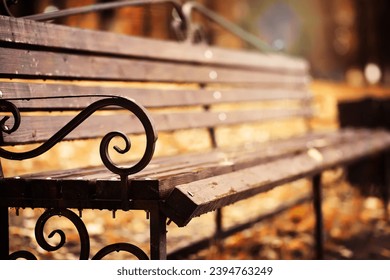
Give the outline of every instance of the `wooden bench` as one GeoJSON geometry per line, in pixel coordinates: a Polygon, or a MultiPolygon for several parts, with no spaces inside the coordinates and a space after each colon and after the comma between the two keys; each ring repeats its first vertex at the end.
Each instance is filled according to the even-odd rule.
{"type": "MultiPolygon", "coordinates": [[[[312,178],[315,202],[317,250],[318,258],[322,253],[322,226],[320,185],[322,172],[330,168],[346,165],[356,160],[388,150],[390,146],[390,133],[383,131],[348,129],[329,132],[313,132],[308,125],[313,112],[312,95],[308,89],[310,79],[308,65],[305,61],[280,54],[265,54],[249,51],[230,50],[204,45],[196,45],[140,38],[104,32],[79,29],[22,19],[0,16],[0,106],[3,113],[0,155],[5,166],[15,160],[35,158],[51,149],[57,142],[101,138],[100,155],[104,165],[95,167],[79,167],[7,177],[6,173],[0,181],[0,254],[2,258],[36,258],[30,251],[9,252],[9,231],[8,222],[9,208],[42,208],[47,209],[38,220],[35,231],[38,244],[45,250],[52,251],[60,249],[65,241],[65,234],[60,230],[52,231],[51,236],[57,234],[61,237],[58,246],[50,245],[43,235],[43,226],[53,216],[64,216],[74,223],[80,235],[81,259],[100,259],[113,251],[127,251],[139,258],[166,259],[166,224],[168,219],[180,226],[186,226],[194,217],[217,210],[218,236],[224,236],[228,232],[221,228],[221,208],[301,178],[312,178]],[[103,209],[113,211],[146,210],[150,215],[150,256],[131,243],[118,243],[107,245],[92,257],[87,229],[77,214],[68,209],[103,209]],[[200,135],[208,147],[204,150],[152,158],[158,133],[169,139],[174,139],[172,133],[183,130],[200,135]],[[263,122],[286,120],[297,119],[303,129],[300,135],[265,142],[255,138],[263,122]],[[130,163],[115,164],[111,153],[128,154],[131,143],[125,135],[138,135],[132,146],[134,150],[141,151],[139,161],[130,158],[130,163]],[[115,137],[121,140],[113,150],[110,144],[115,137]],[[234,133],[239,144],[226,141],[234,133]]],[[[74,161],[87,155],[86,150],[75,151],[74,161]]],[[[284,209],[307,200],[301,198],[284,209]]],[[[99,154],[98,147],[91,153],[99,154]]],[[[59,158],[60,165],[66,160],[59,158]]]]}

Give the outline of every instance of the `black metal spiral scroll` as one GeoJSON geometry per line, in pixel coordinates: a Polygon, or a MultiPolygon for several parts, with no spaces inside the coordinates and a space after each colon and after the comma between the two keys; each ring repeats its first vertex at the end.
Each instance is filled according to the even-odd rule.
{"type": "MultiPolygon", "coordinates": [[[[155,145],[157,138],[157,134],[155,130],[151,119],[144,108],[132,100],[121,97],[104,98],[93,103],[84,109],[60,130],[56,133],[47,141],[42,144],[38,147],[32,150],[23,152],[13,152],[0,148],[0,157],[13,160],[22,160],[36,157],[44,153],[50,149],[56,144],[61,141],[71,132],[96,111],[105,107],[112,106],[119,106],[133,113],[140,121],[144,128],[146,136],[146,146],[145,151],[141,159],[136,164],[131,167],[125,168],[118,167],[111,159],[108,151],[111,140],[116,137],[120,137],[126,142],[126,146],[123,150],[116,146],[114,148],[116,152],[123,154],[129,151],[131,146],[130,141],[127,136],[120,132],[111,132],[104,136],[101,142],[100,149],[101,158],[105,166],[111,171],[122,177],[137,173],[147,166],[151,159],[154,153],[155,145]]],[[[0,107],[3,112],[9,112],[13,115],[14,123],[10,129],[5,123],[11,117],[7,116],[0,121],[0,129],[5,133],[10,134],[18,129],[21,119],[18,109],[10,102],[6,100],[0,100],[0,107]]]]}
{"type": "MultiPolygon", "coordinates": [[[[51,232],[48,236],[48,238],[53,238],[57,233],[60,237],[60,240],[58,244],[54,246],[48,243],[44,235],[44,228],[46,224],[52,217],[56,216],[65,217],[73,223],[77,230],[80,238],[80,260],[85,260],[89,258],[90,250],[90,242],[88,232],[84,224],[78,216],[73,212],[67,209],[48,209],[40,216],[37,222],[35,229],[35,236],[38,244],[45,250],[50,252],[60,250],[66,242],[66,235],[62,230],[58,229],[51,232]]],[[[9,255],[9,259],[18,259],[35,260],[37,259],[35,255],[28,251],[22,250],[13,253],[9,255]]]]}
{"type": "Polygon", "coordinates": [[[37,260],[36,256],[30,252],[25,250],[21,250],[16,252],[15,252],[9,255],[9,259],[12,260],[22,259],[29,260],[37,260]]]}
{"type": "MultiPolygon", "coordinates": [[[[89,259],[90,251],[90,238],[86,226],[77,214],[67,209],[47,209],[39,218],[35,227],[35,237],[39,246],[43,249],[49,252],[60,250],[66,244],[66,236],[65,232],[59,229],[54,230],[46,237],[51,238],[59,234],[60,240],[57,245],[52,245],[48,242],[44,234],[44,230],[45,226],[50,219],[56,216],[67,218],[75,227],[78,233],[80,240],[80,249],[79,260],[85,260],[89,259]]],[[[138,247],[129,243],[114,243],[103,248],[96,253],[92,258],[92,260],[100,260],[114,252],[124,251],[135,256],[137,258],[141,260],[147,260],[149,259],[146,253],[138,247]]],[[[37,260],[37,257],[31,252],[24,250],[20,250],[9,255],[9,259],[16,259],[37,260]]]]}
{"type": "Polygon", "coordinates": [[[35,236],[38,243],[44,250],[49,251],[54,251],[58,250],[63,247],[66,241],[66,235],[62,230],[58,229],[51,232],[48,236],[48,238],[53,238],[57,233],[60,237],[60,242],[55,246],[48,243],[44,236],[44,227],[47,221],[51,218],[55,216],[65,217],[71,221],[76,228],[78,232],[80,239],[80,260],[86,260],[89,258],[90,248],[90,244],[88,232],[84,224],[81,220],[78,215],[71,211],[67,209],[49,209],[42,214],[38,220],[35,229],[35,236]]]}
{"type": "Polygon", "coordinates": [[[3,112],[8,112],[12,114],[14,121],[12,127],[9,127],[6,123],[10,118],[9,116],[5,116],[1,121],[0,119],[0,127],[1,131],[5,133],[10,134],[14,132],[18,129],[20,125],[21,119],[20,113],[17,107],[12,103],[8,101],[0,99],[0,111],[3,112]]]}
{"type": "Polygon", "coordinates": [[[138,247],[132,244],[126,243],[117,243],[106,246],[99,251],[96,254],[92,259],[93,260],[100,260],[104,258],[106,256],[114,252],[124,251],[129,253],[133,255],[139,259],[140,260],[147,260],[149,259],[145,252],[143,251],[138,247]]]}

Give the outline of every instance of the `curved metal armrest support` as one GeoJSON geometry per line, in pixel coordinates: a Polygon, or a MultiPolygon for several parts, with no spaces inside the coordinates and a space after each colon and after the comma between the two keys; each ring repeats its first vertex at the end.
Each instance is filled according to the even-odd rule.
{"type": "MultiPolygon", "coordinates": [[[[25,16],[23,18],[40,21],[45,21],[75,15],[95,12],[126,7],[137,6],[141,6],[157,4],[163,4],[167,3],[172,5],[181,18],[184,20],[184,16],[182,16],[181,7],[181,2],[178,0],[123,0],[121,1],[117,1],[105,3],[100,3],[84,6],[71,8],[49,12],[25,16]]],[[[13,16],[12,12],[10,11],[9,6],[17,4],[18,0],[2,0],[3,7],[9,16],[13,16]]]]}
{"type": "Polygon", "coordinates": [[[189,31],[187,34],[187,41],[193,41],[196,34],[198,28],[194,24],[192,20],[192,15],[194,10],[195,10],[205,17],[217,24],[229,32],[263,52],[269,52],[274,51],[270,46],[251,33],[249,33],[237,25],[229,21],[225,18],[212,11],[208,9],[204,6],[194,1],[184,3],[182,8],[186,23],[187,28],[189,31]]]}
{"type": "MultiPolygon", "coordinates": [[[[131,146],[130,141],[126,135],[118,131],[111,132],[104,136],[100,145],[100,155],[105,166],[111,171],[122,177],[137,173],[147,166],[153,156],[157,137],[152,120],[145,109],[133,100],[122,97],[114,96],[109,97],[104,97],[88,106],[77,115],[60,130],[49,139],[38,147],[32,150],[24,152],[12,152],[0,148],[0,157],[13,160],[22,160],[36,157],[51,149],[55,145],[62,140],[71,132],[95,112],[100,109],[110,106],[119,106],[133,113],[141,122],[145,131],[146,137],[146,146],[145,151],[141,159],[136,164],[131,167],[125,168],[120,167],[114,164],[109,155],[108,150],[111,140],[116,137],[120,137],[125,141],[126,145],[123,150],[116,146],[113,148],[119,153],[124,154],[130,150],[131,146]]],[[[4,123],[11,117],[7,116],[0,120],[0,130],[4,133],[12,133],[17,130],[21,121],[21,116],[19,111],[13,103],[8,100],[0,99],[0,105],[1,111],[11,113],[14,119],[13,127],[9,127],[4,123]]],[[[58,96],[57,98],[71,98],[58,96]]],[[[85,96],[77,96],[80,98],[85,96]]]]}
{"type": "MultiPolygon", "coordinates": [[[[173,9],[174,15],[172,22],[172,26],[179,40],[184,38],[187,27],[185,18],[181,6],[182,4],[180,0],[124,0],[122,1],[116,1],[105,3],[98,3],[90,5],[78,7],[64,9],[45,13],[42,13],[25,16],[23,18],[32,20],[41,21],[47,21],[70,16],[75,15],[98,12],[115,9],[127,7],[145,6],[149,5],[168,4],[172,5],[173,9]]],[[[10,16],[14,17],[9,7],[17,4],[17,0],[0,0],[0,11],[10,16]]]]}
{"type": "MultiPolygon", "coordinates": [[[[173,9],[176,13],[175,21],[174,25],[175,31],[179,34],[186,30],[186,23],[185,18],[182,12],[181,6],[182,4],[180,0],[125,0],[121,1],[116,1],[104,3],[98,3],[90,5],[84,6],[65,9],[56,11],[25,16],[23,18],[32,20],[41,21],[46,21],[70,16],[74,15],[90,13],[116,9],[126,7],[142,6],[151,5],[164,4],[168,4],[172,5],[173,9]]],[[[1,0],[4,11],[10,16],[14,16],[10,10],[8,6],[17,4],[17,0],[1,0]]]]}

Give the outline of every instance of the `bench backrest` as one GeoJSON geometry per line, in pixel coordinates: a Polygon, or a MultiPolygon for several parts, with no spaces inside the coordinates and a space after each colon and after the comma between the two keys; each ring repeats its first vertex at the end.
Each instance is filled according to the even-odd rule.
{"type": "MultiPolygon", "coordinates": [[[[82,110],[99,96],[121,96],[132,99],[149,109],[158,132],[200,128],[211,129],[244,123],[258,122],[295,117],[305,119],[311,116],[308,67],[305,61],[280,54],[263,54],[255,52],[231,50],[202,45],[154,40],[104,32],[80,29],[33,21],[0,16],[0,88],[2,99],[24,99],[11,101],[22,113],[22,121],[19,128],[12,133],[3,133],[0,142],[1,146],[37,143],[46,141],[70,119],[70,112],[82,110]],[[268,103],[293,102],[293,106],[281,108],[265,105],[257,106],[260,101],[268,103]],[[32,98],[59,96],[79,96],[87,94],[88,98],[39,99],[32,98]]],[[[129,125],[123,126],[123,119],[108,113],[103,116],[99,115],[89,118],[87,122],[66,137],[67,140],[101,137],[108,132],[104,124],[113,129],[118,129],[127,134],[144,133],[136,118],[131,119],[129,125]]],[[[11,117],[6,123],[9,127],[13,126],[11,117]]]]}

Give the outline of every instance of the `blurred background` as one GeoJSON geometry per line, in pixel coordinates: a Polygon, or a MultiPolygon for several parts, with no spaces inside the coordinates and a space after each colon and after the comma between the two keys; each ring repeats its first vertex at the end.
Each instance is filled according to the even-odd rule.
{"type": "MultiPolygon", "coordinates": [[[[333,129],[346,126],[390,128],[390,15],[390,1],[386,0],[197,0],[201,4],[256,36],[276,51],[302,57],[309,61],[313,80],[309,86],[314,95],[315,114],[311,124],[316,130],[333,129]]],[[[383,218],[382,204],[376,197],[377,191],[371,183],[358,191],[350,186],[369,178],[377,178],[377,184],[381,184],[380,167],[381,158],[351,166],[352,171],[334,170],[325,176],[326,183],[338,184],[337,188],[325,188],[324,214],[327,237],[326,249],[327,257],[336,259],[345,258],[390,258],[390,228],[383,218]],[[347,184],[344,180],[346,175],[354,174],[347,184]]],[[[250,232],[244,232],[227,241],[224,256],[212,249],[194,258],[245,258],[288,259],[311,258],[313,242],[312,235],[313,219],[307,217],[311,215],[310,204],[291,211],[267,225],[261,225],[250,232]]],[[[108,31],[163,40],[179,40],[172,28],[172,6],[165,4],[156,4],[151,6],[124,8],[57,19],[55,23],[84,28],[108,31]]],[[[106,0],[51,0],[29,1],[20,0],[10,9],[16,17],[112,1],[106,0]]],[[[209,44],[227,48],[249,49],[257,50],[197,13],[193,19],[203,26],[209,44]]],[[[54,156],[44,157],[37,162],[24,165],[9,163],[3,167],[7,174],[13,175],[27,172],[33,169],[55,168],[54,156]]],[[[174,241],[178,244],[195,235],[202,235],[212,219],[199,220],[183,235],[175,236],[177,228],[170,228],[174,241]]],[[[280,191],[262,198],[262,207],[266,208],[290,197],[294,191],[301,193],[308,183],[300,182],[286,194],[280,191]]],[[[96,228],[96,240],[100,243],[104,230],[100,221],[92,213],[90,221],[96,228]]],[[[245,203],[226,216],[231,221],[241,218],[249,204],[245,203]]],[[[145,228],[138,223],[135,236],[143,242],[145,228]]],[[[160,137],[161,146],[173,145],[172,137],[168,138],[160,137]]],[[[135,223],[133,216],[119,217],[126,224],[135,223]]],[[[58,154],[73,154],[64,145],[58,154]]],[[[289,129],[294,130],[297,126],[285,125],[278,132],[289,129]]],[[[21,234],[15,227],[14,234],[21,234]]],[[[128,231],[121,233],[126,238],[128,231]]],[[[252,204],[258,206],[258,199],[252,204]]]]}

